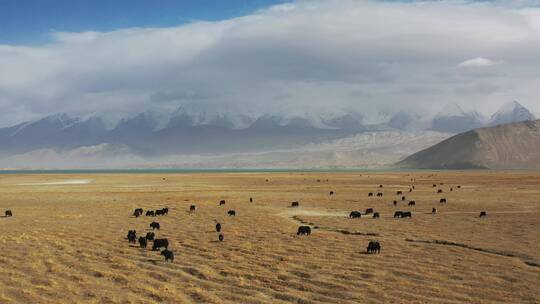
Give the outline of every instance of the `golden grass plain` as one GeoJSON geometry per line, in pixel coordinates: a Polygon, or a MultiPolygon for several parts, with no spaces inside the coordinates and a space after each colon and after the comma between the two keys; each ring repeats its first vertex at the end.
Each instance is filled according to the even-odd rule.
{"type": "Polygon", "coordinates": [[[0,174],[0,212],[11,208],[14,217],[0,217],[0,303],[540,303],[540,172],[506,172],[492,171],[438,172],[423,171],[419,172],[381,173],[354,172],[340,173],[209,173],[177,174],[0,174]],[[168,238],[175,255],[175,263],[167,263],[159,253],[130,244],[126,240],[127,230],[136,229],[138,234],[146,233],[153,219],[162,224],[157,236],[168,238]],[[166,207],[170,209],[169,215],[155,218],[131,216],[134,208],[153,209],[166,207]],[[363,211],[370,207],[381,213],[381,218],[348,219],[348,213],[353,210],[363,211]],[[382,246],[381,254],[364,254],[369,240],[378,240],[382,246]],[[400,201],[396,208],[392,203],[398,190],[417,204],[413,208],[400,201]],[[296,236],[296,230],[302,221],[313,227],[311,236],[296,236]],[[413,219],[393,219],[394,210],[412,210],[413,219]],[[216,220],[223,224],[224,242],[218,242],[214,227],[216,220]],[[438,195],[431,184],[443,182],[444,193],[438,195]],[[368,197],[368,192],[377,192],[381,183],[384,197],[368,197]],[[191,215],[188,211],[190,204],[197,204],[197,211],[191,215]],[[290,201],[300,201],[300,208],[290,208],[290,201]],[[229,208],[237,211],[237,217],[227,217],[229,208]],[[486,210],[487,218],[478,218],[479,212],[486,210]],[[228,201],[225,206],[217,206],[220,199],[228,201]],[[438,203],[443,196],[449,200],[447,204],[438,203]],[[408,193],[409,185],[415,185],[415,191],[408,193]],[[438,214],[430,214],[433,207],[438,209],[438,214]]]}

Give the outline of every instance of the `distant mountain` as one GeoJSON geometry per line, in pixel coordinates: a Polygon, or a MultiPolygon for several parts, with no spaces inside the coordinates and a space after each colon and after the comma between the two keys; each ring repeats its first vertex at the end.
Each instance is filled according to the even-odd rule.
{"type": "Polygon", "coordinates": [[[478,113],[474,112],[465,112],[458,104],[452,103],[447,105],[434,117],[432,129],[435,131],[444,132],[457,133],[462,132],[473,129],[483,126],[482,117],[478,113]]]}
{"type": "Polygon", "coordinates": [[[474,130],[459,134],[443,141],[429,148],[414,154],[401,161],[397,165],[403,167],[439,169],[487,168],[496,169],[540,169],[540,120],[507,124],[474,130]]]}
{"type": "MultiPolygon", "coordinates": [[[[68,151],[84,147],[107,147],[107,151],[111,151],[112,147],[124,147],[115,150],[115,157],[125,151],[137,157],[158,157],[194,154],[252,153],[272,151],[283,149],[292,149],[311,144],[317,144],[370,132],[376,135],[386,131],[413,134],[419,134],[423,131],[432,131],[446,136],[478,127],[505,121],[517,121],[533,117],[527,109],[517,103],[512,103],[503,106],[492,118],[489,123],[484,122],[483,118],[474,112],[467,112],[455,104],[448,105],[434,117],[408,110],[398,112],[370,110],[363,113],[348,109],[330,108],[323,109],[312,108],[263,114],[255,114],[245,109],[226,108],[221,105],[206,106],[186,105],[176,108],[156,108],[128,117],[117,117],[115,113],[95,114],[84,117],[76,117],[66,114],[57,114],[5,128],[0,128],[0,159],[16,155],[37,156],[41,153],[54,151],[63,156],[68,151]]],[[[97,150],[102,155],[104,150],[97,150]]]]}
{"type": "Polygon", "coordinates": [[[504,104],[497,112],[493,114],[489,122],[490,127],[491,126],[510,123],[515,122],[519,122],[529,120],[536,120],[535,116],[526,108],[517,101],[512,101],[514,102],[509,102],[504,104]]]}

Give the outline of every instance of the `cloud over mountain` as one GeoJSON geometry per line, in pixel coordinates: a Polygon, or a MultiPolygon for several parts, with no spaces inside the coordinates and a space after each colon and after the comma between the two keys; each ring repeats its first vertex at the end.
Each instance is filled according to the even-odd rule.
{"type": "Polygon", "coordinates": [[[0,45],[0,127],[58,112],[82,114],[103,113],[133,114],[151,108],[175,109],[182,104],[234,107],[244,112],[302,112],[318,109],[350,108],[363,110],[368,121],[372,108],[397,110],[415,108],[433,112],[449,102],[465,102],[470,105],[491,112],[501,103],[512,99],[520,100],[534,112],[538,112],[540,49],[540,10],[521,2],[518,8],[508,2],[482,3],[440,1],[434,2],[317,1],[299,1],[289,4],[272,7],[241,17],[215,22],[195,22],[170,28],[130,28],[107,32],[53,33],[50,43],[32,46],[0,45]],[[482,66],[482,69],[460,69],[459,64],[469,66],[482,66]]]}

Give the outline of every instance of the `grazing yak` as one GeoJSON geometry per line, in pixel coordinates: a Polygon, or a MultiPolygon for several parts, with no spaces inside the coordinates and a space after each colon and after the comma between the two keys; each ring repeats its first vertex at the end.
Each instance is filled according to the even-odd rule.
{"type": "Polygon", "coordinates": [[[452,186],[450,189],[451,193],[453,190],[452,186]]]}
{"type": "Polygon", "coordinates": [[[215,226],[216,231],[219,233],[221,231],[222,225],[219,223],[218,222],[215,226]]]}
{"type": "Polygon", "coordinates": [[[299,202],[297,201],[295,201],[291,203],[291,207],[299,207],[299,202]]]}
{"type": "Polygon", "coordinates": [[[138,208],[134,210],[133,215],[133,216],[138,217],[142,215],[143,214],[143,210],[142,208],[138,208]]]}
{"type": "Polygon", "coordinates": [[[142,237],[139,237],[138,241],[141,248],[146,248],[147,246],[147,240],[146,238],[141,236],[142,237]]]}
{"type": "Polygon", "coordinates": [[[374,212],[373,214],[373,218],[380,218],[380,216],[379,212],[374,212]]]}
{"type": "Polygon", "coordinates": [[[155,222],[150,223],[150,225],[149,225],[152,229],[153,230],[157,229],[158,230],[160,229],[160,225],[159,223],[154,221],[155,222]]]}
{"type": "Polygon", "coordinates": [[[155,216],[159,216],[163,215],[163,211],[161,210],[155,210],[155,216]]]}
{"type": "Polygon", "coordinates": [[[252,203],[253,202],[253,198],[251,197],[250,196],[249,202],[252,203]]]}
{"type": "Polygon", "coordinates": [[[167,249],[168,249],[169,244],[168,240],[164,238],[165,239],[155,239],[153,242],[152,250],[155,251],[156,251],[163,247],[167,249]]]}
{"type": "Polygon", "coordinates": [[[128,241],[131,243],[136,243],[137,239],[136,238],[136,230],[129,230],[127,236],[128,241]]]}
{"type": "Polygon", "coordinates": [[[483,217],[487,216],[487,212],[485,211],[481,211],[479,217],[483,217]]]}
{"type": "Polygon", "coordinates": [[[379,188],[383,188],[383,187],[382,183],[380,186],[379,184],[379,188]]]}
{"type": "Polygon", "coordinates": [[[441,198],[440,201],[440,203],[447,203],[447,199],[445,198],[441,198]]]}
{"type": "Polygon", "coordinates": [[[443,190],[442,189],[438,189],[437,193],[443,193],[443,190]]]}
{"type": "Polygon", "coordinates": [[[151,210],[147,210],[145,214],[147,216],[153,216],[151,217],[155,216],[155,212],[151,210]]]}
{"type": "Polygon", "coordinates": [[[407,217],[412,218],[412,213],[409,211],[405,211],[407,212],[402,212],[401,216],[402,218],[406,218],[407,217]]]}
{"type": "Polygon", "coordinates": [[[219,203],[219,206],[227,204],[226,203],[226,201],[225,200],[221,200],[219,203]]]}
{"type": "Polygon", "coordinates": [[[13,215],[11,210],[6,210],[5,213],[5,217],[12,217],[13,215]]]}
{"type": "Polygon", "coordinates": [[[361,218],[361,213],[358,211],[352,211],[349,216],[349,218],[361,218]]]}
{"type": "Polygon", "coordinates": [[[413,189],[409,189],[409,192],[412,192],[413,189]]]}
{"type": "Polygon", "coordinates": [[[403,192],[402,191],[398,191],[397,190],[396,195],[398,195],[398,196],[403,194],[403,192]]]}
{"type": "Polygon", "coordinates": [[[298,228],[297,235],[308,235],[308,237],[311,233],[311,228],[308,226],[301,226],[298,228]]]}
{"type": "Polygon", "coordinates": [[[366,216],[368,214],[372,214],[374,212],[373,208],[367,208],[365,211],[366,216]]]}
{"type": "Polygon", "coordinates": [[[408,204],[408,206],[415,206],[416,204],[416,202],[414,201],[410,201],[408,204]]]}
{"type": "Polygon", "coordinates": [[[456,187],[459,189],[462,187],[459,185],[456,187]]]}
{"type": "Polygon", "coordinates": [[[218,239],[221,243],[224,239],[224,235],[223,234],[219,234],[218,237],[218,239]]]}
{"type": "Polygon", "coordinates": [[[372,197],[373,195],[373,194],[371,191],[369,194],[368,192],[368,197],[372,197]]]}
{"type": "Polygon", "coordinates": [[[229,216],[236,216],[236,214],[235,210],[230,210],[227,212],[229,216]]]}
{"type": "Polygon", "coordinates": [[[162,254],[165,258],[165,262],[169,261],[172,262],[174,261],[174,253],[171,251],[167,249],[161,251],[161,256],[162,254]]]}
{"type": "Polygon", "coordinates": [[[367,253],[369,254],[376,253],[380,253],[381,247],[380,243],[377,241],[370,241],[367,247],[367,253]]]}
{"type": "Polygon", "coordinates": [[[330,191],[329,194],[330,196],[334,195],[334,191],[330,191]]]}
{"type": "Polygon", "coordinates": [[[432,212],[433,214],[437,213],[437,209],[436,208],[432,208],[432,212]]]}
{"type": "Polygon", "coordinates": [[[437,187],[437,185],[435,184],[433,184],[433,187],[437,187]]]}
{"type": "Polygon", "coordinates": [[[196,210],[196,206],[195,205],[191,205],[189,211],[191,212],[195,212],[196,210]]]}
{"type": "Polygon", "coordinates": [[[393,202],[394,207],[395,206],[397,205],[397,201],[395,199],[393,202]]]}
{"type": "Polygon", "coordinates": [[[381,192],[377,193],[377,197],[382,197],[383,195],[383,193],[379,193],[381,192]]]}
{"type": "Polygon", "coordinates": [[[148,232],[146,235],[146,239],[149,240],[154,240],[155,236],[154,232],[148,232]]]}
{"type": "Polygon", "coordinates": [[[406,200],[406,197],[404,196],[402,196],[401,200],[404,201],[406,200]]]}
{"type": "Polygon", "coordinates": [[[403,212],[401,211],[396,211],[394,214],[394,218],[398,218],[402,217],[403,212]]]}

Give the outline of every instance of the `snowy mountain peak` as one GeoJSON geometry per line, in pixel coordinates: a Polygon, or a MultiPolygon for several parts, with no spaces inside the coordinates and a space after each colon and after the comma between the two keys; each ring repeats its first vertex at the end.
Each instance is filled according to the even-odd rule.
{"type": "Polygon", "coordinates": [[[508,102],[502,105],[497,112],[493,114],[490,120],[489,125],[496,125],[508,123],[517,122],[528,120],[534,120],[535,116],[526,108],[517,101],[511,101],[513,102],[508,102]]]}

